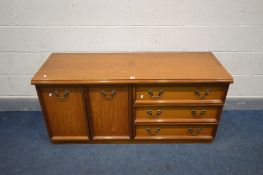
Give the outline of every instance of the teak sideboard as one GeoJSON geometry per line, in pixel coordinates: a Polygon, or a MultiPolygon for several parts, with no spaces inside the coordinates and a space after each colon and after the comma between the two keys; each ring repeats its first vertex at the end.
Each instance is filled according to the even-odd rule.
{"type": "Polygon", "coordinates": [[[211,142],[215,137],[229,85],[234,80],[211,52],[195,52],[163,53],[148,53],[55,53],[50,56],[32,79],[31,83],[35,86],[45,118],[46,124],[50,138],[53,143],[79,142],[96,143],[158,143],[181,142],[211,142]]]}

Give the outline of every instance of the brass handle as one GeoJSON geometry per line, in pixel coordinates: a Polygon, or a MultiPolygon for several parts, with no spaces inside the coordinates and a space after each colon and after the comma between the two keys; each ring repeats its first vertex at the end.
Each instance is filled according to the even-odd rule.
{"type": "Polygon", "coordinates": [[[158,135],[160,132],[160,128],[155,128],[153,132],[151,128],[147,128],[146,130],[149,135],[158,135]]]}
{"type": "Polygon", "coordinates": [[[66,89],[63,93],[59,93],[56,89],[54,92],[53,90],[53,93],[57,98],[61,100],[67,98],[69,96],[70,92],[67,90],[66,89]]]}
{"type": "Polygon", "coordinates": [[[188,134],[192,136],[196,136],[197,135],[203,131],[203,128],[198,128],[200,127],[196,128],[188,128],[188,134]]]}
{"type": "Polygon", "coordinates": [[[117,94],[118,93],[114,90],[110,91],[112,92],[107,92],[103,90],[100,91],[102,92],[100,92],[102,96],[104,96],[106,98],[112,98],[113,96],[117,94]]]}
{"type": "Polygon", "coordinates": [[[154,116],[152,110],[147,110],[147,115],[153,117],[159,117],[161,114],[162,112],[159,108],[154,116]]]}
{"type": "Polygon", "coordinates": [[[161,91],[160,89],[157,95],[154,95],[154,94],[153,90],[149,89],[148,92],[149,95],[153,98],[159,98],[164,94],[164,90],[161,89],[161,91]]]}
{"type": "Polygon", "coordinates": [[[192,117],[198,117],[198,118],[202,117],[206,114],[206,110],[201,110],[198,114],[196,110],[192,110],[191,115],[192,113],[192,117]]]}
{"type": "Polygon", "coordinates": [[[195,90],[195,95],[199,97],[199,99],[203,99],[210,94],[210,90],[205,90],[203,93],[198,89],[195,90]]]}

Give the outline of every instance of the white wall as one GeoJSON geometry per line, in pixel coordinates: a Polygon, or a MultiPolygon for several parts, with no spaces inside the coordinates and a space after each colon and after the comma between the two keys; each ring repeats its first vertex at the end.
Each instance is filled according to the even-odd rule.
{"type": "Polygon", "coordinates": [[[63,52],[134,51],[212,51],[234,76],[235,82],[230,89],[229,97],[263,97],[263,0],[146,0],[0,0],[0,97],[31,97],[36,96],[34,87],[30,85],[30,79],[51,52],[63,52]]]}

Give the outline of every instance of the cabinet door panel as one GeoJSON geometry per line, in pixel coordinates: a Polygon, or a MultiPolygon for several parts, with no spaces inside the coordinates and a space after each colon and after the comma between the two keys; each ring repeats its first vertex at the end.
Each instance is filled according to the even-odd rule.
{"type": "Polygon", "coordinates": [[[113,140],[126,139],[130,139],[130,135],[129,104],[129,90],[128,86],[110,86],[112,85],[105,86],[99,85],[101,86],[90,86],[88,89],[89,100],[88,107],[90,111],[92,127],[92,134],[94,140],[102,140],[106,139],[113,140]]]}
{"type": "Polygon", "coordinates": [[[38,90],[38,94],[41,100],[41,104],[43,109],[45,113],[45,117],[48,127],[50,136],[52,141],[82,141],[89,140],[89,131],[88,122],[85,103],[84,100],[84,96],[83,89],[79,87],[39,87],[38,90]]]}

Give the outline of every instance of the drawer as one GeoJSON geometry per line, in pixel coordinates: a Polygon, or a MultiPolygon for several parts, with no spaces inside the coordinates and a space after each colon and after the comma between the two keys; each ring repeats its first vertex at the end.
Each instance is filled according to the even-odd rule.
{"type": "Polygon", "coordinates": [[[218,122],[218,116],[220,115],[221,109],[223,107],[206,107],[208,106],[202,107],[198,106],[186,107],[158,107],[154,106],[156,107],[139,107],[135,108],[135,123],[152,122],[205,122],[218,122]]]}
{"type": "Polygon", "coordinates": [[[213,139],[214,134],[217,127],[217,125],[173,125],[169,126],[155,125],[140,125],[136,126],[136,132],[135,139],[138,140],[143,139],[141,140],[154,139],[172,139],[170,140],[177,139],[213,139]]]}
{"type": "Polygon", "coordinates": [[[135,88],[136,94],[135,96],[136,102],[142,101],[146,101],[171,100],[196,100],[200,101],[205,100],[219,100],[223,102],[224,101],[227,89],[227,86],[223,85],[212,85],[208,84],[210,85],[154,85],[150,86],[146,85],[140,85],[135,88]]]}

